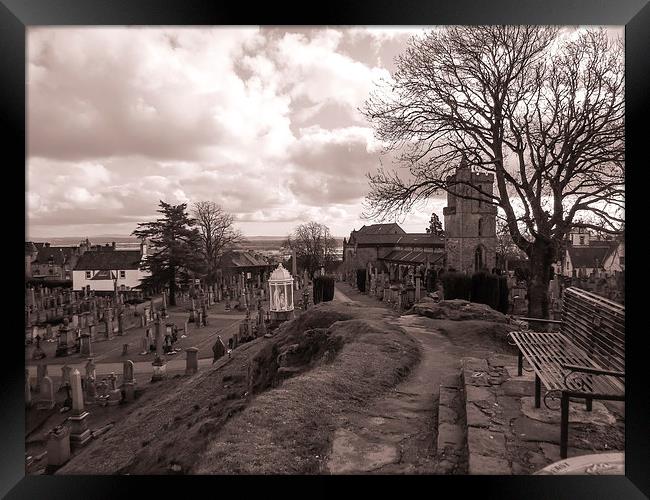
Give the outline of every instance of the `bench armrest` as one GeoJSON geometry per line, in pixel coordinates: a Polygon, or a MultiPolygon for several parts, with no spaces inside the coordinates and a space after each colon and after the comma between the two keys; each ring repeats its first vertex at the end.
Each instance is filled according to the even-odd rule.
{"type": "Polygon", "coordinates": [[[597,375],[605,375],[612,376],[620,378],[625,378],[625,374],[624,372],[609,370],[605,370],[594,368],[576,365],[565,364],[561,364],[561,368],[569,370],[572,372],[579,372],[592,374],[597,375]]]}
{"type": "Polygon", "coordinates": [[[511,318],[517,320],[517,321],[536,322],[540,322],[552,324],[562,324],[562,320],[557,320],[538,318],[521,317],[515,316],[511,316],[511,318]]]}

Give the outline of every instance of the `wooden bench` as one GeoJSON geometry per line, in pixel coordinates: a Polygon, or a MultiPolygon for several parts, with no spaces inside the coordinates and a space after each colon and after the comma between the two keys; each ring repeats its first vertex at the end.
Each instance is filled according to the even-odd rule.
{"type": "Polygon", "coordinates": [[[587,291],[571,287],[564,290],[562,309],[562,320],[558,321],[529,318],[520,318],[530,322],[555,323],[560,325],[560,332],[515,331],[509,334],[511,341],[518,349],[518,375],[522,376],[523,358],[529,363],[535,374],[535,406],[539,408],[541,401],[541,383],[546,387],[544,402],[548,408],[552,409],[547,400],[558,398],[560,402],[561,418],[560,454],[562,459],[567,458],[569,398],[585,399],[587,411],[591,411],[593,399],[623,401],[625,394],[624,352],[625,348],[625,310],[624,306],[587,291]]]}

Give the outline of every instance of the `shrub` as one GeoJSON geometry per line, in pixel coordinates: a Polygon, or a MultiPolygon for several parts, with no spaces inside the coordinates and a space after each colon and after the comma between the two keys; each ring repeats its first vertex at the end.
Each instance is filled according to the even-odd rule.
{"type": "Polygon", "coordinates": [[[360,292],[365,293],[366,289],[366,269],[357,269],[357,287],[360,292]]]}
{"type": "Polygon", "coordinates": [[[471,278],[471,301],[477,303],[482,303],[488,305],[494,310],[498,310],[499,304],[499,278],[494,274],[489,273],[486,271],[480,271],[473,274],[471,278]]]}
{"type": "Polygon", "coordinates": [[[426,275],[426,284],[425,284],[427,292],[431,292],[435,291],[436,277],[437,279],[436,272],[436,271],[432,269],[429,269],[426,275]]]}
{"type": "Polygon", "coordinates": [[[504,314],[508,314],[509,302],[509,290],[507,276],[501,275],[498,282],[499,286],[499,294],[498,311],[504,314]]]}
{"type": "Polygon", "coordinates": [[[313,286],[313,296],[314,304],[322,302],[332,301],[334,297],[334,278],[330,276],[319,276],[314,279],[313,286]]]}
{"type": "Polygon", "coordinates": [[[444,295],[444,299],[447,300],[457,299],[470,300],[471,294],[471,289],[472,281],[470,277],[462,273],[453,271],[448,271],[443,274],[441,278],[443,285],[444,295]]]}

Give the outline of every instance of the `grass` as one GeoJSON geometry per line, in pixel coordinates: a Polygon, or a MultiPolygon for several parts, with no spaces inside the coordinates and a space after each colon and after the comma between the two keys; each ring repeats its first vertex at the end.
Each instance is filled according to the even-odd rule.
{"type": "Polygon", "coordinates": [[[332,323],[330,334],[342,337],[344,345],[334,360],[286,381],[279,387],[263,392],[237,416],[227,423],[201,456],[192,472],[200,474],[238,473],[242,474],[305,474],[321,472],[341,415],[364,406],[403,379],[420,357],[417,344],[399,329],[382,320],[392,314],[383,309],[357,308],[347,306],[353,318],[332,323]]]}

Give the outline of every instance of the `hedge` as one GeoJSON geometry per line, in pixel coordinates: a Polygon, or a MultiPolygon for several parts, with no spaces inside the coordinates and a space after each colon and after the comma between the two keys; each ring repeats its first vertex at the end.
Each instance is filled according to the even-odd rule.
{"type": "Polygon", "coordinates": [[[360,292],[365,293],[366,289],[366,269],[357,269],[357,287],[360,292]]]}
{"type": "Polygon", "coordinates": [[[441,279],[444,291],[444,300],[461,299],[469,301],[471,297],[472,281],[471,277],[459,272],[452,271],[448,271],[442,274],[441,279]]]}
{"type": "Polygon", "coordinates": [[[332,301],[334,297],[334,278],[330,276],[319,276],[314,279],[313,294],[314,304],[322,302],[332,301]]]}

